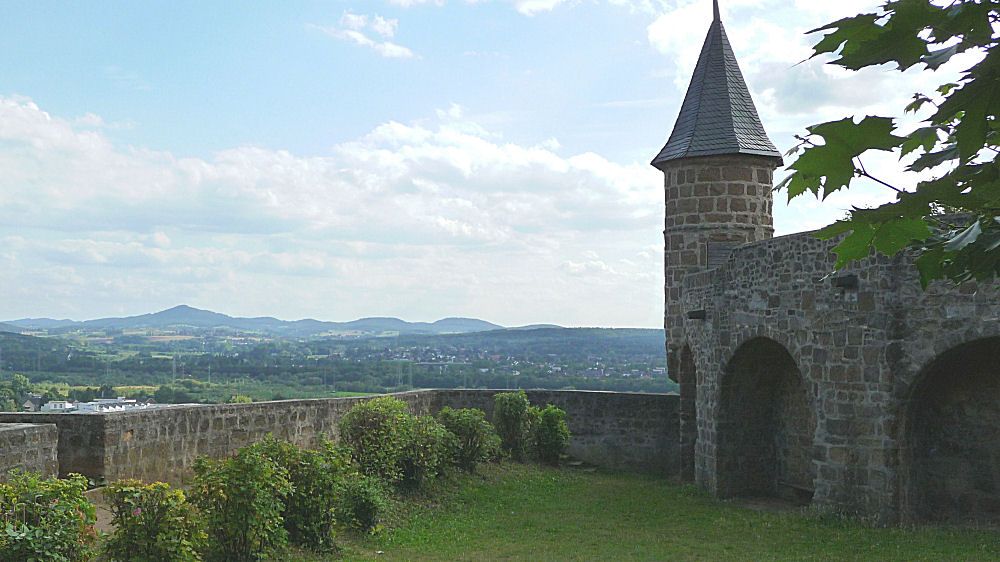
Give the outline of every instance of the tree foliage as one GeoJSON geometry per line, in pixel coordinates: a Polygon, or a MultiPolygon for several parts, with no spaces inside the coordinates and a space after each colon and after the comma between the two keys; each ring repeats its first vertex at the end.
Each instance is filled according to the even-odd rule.
{"type": "Polygon", "coordinates": [[[811,31],[826,33],[814,47],[814,55],[833,54],[832,64],[853,70],[893,63],[900,72],[917,65],[934,71],[958,55],[965,54],[959,61],[973,61],[955,82],[943,83],[931,94],[917,93],[903,111],[927,114],[920,126],[911,131],[890,117],[866,116],[859,121],[851,117],[810,127],[793,152],[799,156],[789,167],[792,172],[779,186],[791,199],[809,191],[822,199],[864,177],[896,192],[896,200],[872,209],[853,208],[849,217],[818,231],[819,238],[830,238],[847,234],[835,249],[838,267],[869,256],[872,248],[890,256],[907,247],[914,248],[922,285],[944,277],[956,282],[995,277],[1000,273],[1000,177],[996,156],[1000,150],[1000,54],[995,27],[1000,19],[1000,0],[889,0],[876,12],[846,18],[811,31]],[[871,150],[896,152],[908,171],[921,172],[925,179],[913,185],[893,185],[869,174],[860,158],[871,150]],[[942,216],[943,211],[958,211],[957,215],[942,216]]]}

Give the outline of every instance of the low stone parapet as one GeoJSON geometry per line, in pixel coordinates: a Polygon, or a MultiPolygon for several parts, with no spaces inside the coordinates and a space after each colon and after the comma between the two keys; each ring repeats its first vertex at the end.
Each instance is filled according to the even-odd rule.
{"type": "MultiPolygon", "coordinates": [[[[567,412],[566,420],[571,432],[568,454],[574,457],[600,467],[658,474],[674,477],[679,471],[679,396],[671,394],[660,394],[583,391],[529,390],[525,391],[531,403],[540,407],[551,404],[567,412]]],[[[457,390],[444,389],[435,391],[435,410],[444,406],[482,409],[492,419],[495,394],[504,390],[457,390]]]]}
{"type": "MultiPolygon", "coordinates": [[[[270,434],[304,447],[314,447],[323,439],[338,440],[340,419],[352,406],[371,397],[273,401],[244,404],[186,405],[98,414],[0,413],[0,423],[47,423],[52,433],[58,431],[58,460],[57,471],[62,475],[75,472],[97,481],[131,478],[177,482],[189,474],[197,456],[223,457],[270,434]]],[[[567,411],[567,422],[573,434],[569,454],[598,466],[674,475],[678,465],[676,416],[677,395],[571,391],[528,391],[529,400],[544,407],[548,402],[567,411]]],[[[481,408],[491,415],[494,395],[502,390],[423,390],[394,394],[416,414],[434,414],[445,406],[481,408]]]]}
{"type": "Polygon", "coordinates": [[[59,474],[59,465],[57,449],[58,431],[54,424],[0,423],[0,481],[6,481],[9,470],[17,469],[39,473],[43,476],[53,476],[59,474]]]}

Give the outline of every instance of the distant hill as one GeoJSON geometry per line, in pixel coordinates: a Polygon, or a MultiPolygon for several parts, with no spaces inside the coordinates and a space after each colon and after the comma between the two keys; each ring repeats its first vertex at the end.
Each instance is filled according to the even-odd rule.
{"type": "Polygon", "coordinates": [[[74,320],[66,319],[36,318],[27,318],[23,319],[6,321],[6,325],[12,325],[22,329],[51,329],[63,326],[77,324],[74,320]]]}
{"type": "Polygon", "coordinates": [[[121,318],[104,318],[80,322],[42,318],[13,320],[8,322],[17,332],[21,329],[45,329],[51,331],[70,331],[80,329],[155,329],[166,330],[186,328],[261,333],[274,336],[297,337],[317,337],[323,335],[353,337],[405,334],[439,334],[476,332],[503,329],[503,326],[481,320],[468,318],[446,318],[432,323],[422,322],[409,322],[396,318],[364,318],[348,322],[325,322],[312,319],[285,321],[270,317],[241,318],[182,305],[158,312],[121,318]]]}
{"type": "Polygon", "coordinates": [[[459,333],[476,332],[503,329],[503,327],[492,323],[477,319],[463,318],[446,318],[432,323],[430,326],[438,333],[459,333]]]}
{"type": "Polygon", "coordinates": [[[0,332],[4,332],[19,333],[23,330],[21,327],[12,324],[6,323],[0,323],[0,332]]]}
{"type": "Polygon", "coordinates": [[[534,324],[518,327],[506,328],[509,330],[529,330],[552,329],[564,329],[563,327],[558,325],[552,324],[534,324]]]}

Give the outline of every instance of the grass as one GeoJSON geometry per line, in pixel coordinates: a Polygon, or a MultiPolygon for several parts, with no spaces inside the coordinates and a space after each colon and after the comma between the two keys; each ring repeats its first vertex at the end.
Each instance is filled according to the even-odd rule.
{"type": "Polygon", "coordinates": [[[553,469],[527,465],[484,466],[478,476],[458,476],[425,496],[406,498],[399,503],[389,530],[376,537],[343,537],[344,550],[338,555],[316,555],[291,550],[278,559],[294,561],[361,560],[698,560],[1000,560],[1000,534],[994,531],[942,528],[914,529],[877,529],[867,522],[805,512],[777,513],[755,511],[711,498],[691,488],[640,475],[553,469]]]}

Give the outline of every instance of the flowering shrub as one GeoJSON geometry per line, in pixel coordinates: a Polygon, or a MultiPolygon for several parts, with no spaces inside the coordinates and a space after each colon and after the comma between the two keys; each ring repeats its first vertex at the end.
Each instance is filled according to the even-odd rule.
{"type": "Polygon", "coordinates": [[[115,530],[105,541],[103,547],[104,553],[110,560],[151,562],[170,561],[191,561],[200,560],[199,550],[204,546],[206,535],[200,527],[196,509],[186,501],[182,491],[170,488],[167,484],[160,482],[149,484],[134,480],[123,480],[106,486],[102,492],[109,505],[115,530]]]}
{"type": "Polygon", "coordinates": [[[195,475],[190,495],[191,502],[201,511],[209,536],[207,552],[210,559],[229,561],[244,561],[257,559],[269,548],[286,544],[287,535],[281,515],[285,508],[284,500],[292,491],[287,470],[266,455],[264,445],[257,444],[241,449],[231,457],[219,460],[210,460],[200,456],[194,464],[195,475]]]}
{"type": "Polygon", "coordinates": [[[0,484],[0,514],[3,526],[3,534],[0,538],[0,560],[78,561],[90,559],[96,537],[93,528],[95,520],[95,508],[84,495],[87,485],[87,479],[78,474],[71,474],[63,479],[44,479],[36,473],[12,471],[8,483],[0,484]]]}

